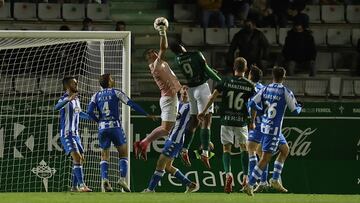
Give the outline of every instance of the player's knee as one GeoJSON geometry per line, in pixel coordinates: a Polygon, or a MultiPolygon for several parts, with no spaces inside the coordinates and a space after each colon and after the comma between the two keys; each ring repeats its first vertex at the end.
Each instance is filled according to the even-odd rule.
{"type": "Polygon", "coordinates": [[[280,151],[280,155],[285,158],[289,155],[289,146],[287,144],[283,144],[285,145],[282,145],[279,147],[280,151]]]}
{"type": "Polygon", "coordinates": [[[107,149],[103,150],[101,152],[101,160],[105,161],[109,161],[110,157],[109,150],[107,149]]]}

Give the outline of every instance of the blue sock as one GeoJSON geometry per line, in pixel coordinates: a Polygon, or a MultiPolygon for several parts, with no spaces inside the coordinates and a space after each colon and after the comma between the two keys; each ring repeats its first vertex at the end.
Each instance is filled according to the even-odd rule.
{"type": "Polygon", "coordinates": [[[181,171],[177,170],[176,171],[174,175],[175,177],[181,181],[183,185],[187,185],[191,183],[191,182],[181,171]]]}
{"type": "Polygon", "coordinates": [[[267,183],[268,173],[268,169],[269,165],[268,163],[263,171],[260,182],[260,184],[266,184],[267,183]]]}
{"type": "Polygon", "coordinates": [[[248,175],[251,175],[254,169],[254,168],[257,164],[258,160],[257,161],[257,156],[255,155],[250,155],[249,158],[249,170],[248,175]]]}
{"type": "Polygon", "coordinates": [[[258,166],[257,164],[254,168],[253,172],[252,173],[249,178],[249,182],[250,186],[254,186],[257,180],[261,178],[263,172],[258,166]]]}
{"type": "Polygon", "coordinates": [[[84,184],[84,175],[82,166],[79,164],[74,164],[73,168],[75,175],[77,179],[78,184],[80,185],[84,184]]]}
{"type": "Polygon", "coordinates": [[[72,185],[73,187],[77,187],[78,185],[78,181],[76,177],[75,171],[73,168],[72,173],[72,185]]]}
{"type": "Polygon", "coordinates": [[[128,166],[128,162],[127,158],[120,158],[119,161],[119,165],[120,177],[124,178],[125,177],[127,176],[128,166]]]}
{"type": "Polygon", "coordinates": [[[271,177],[275,180],[279,180],[280,176],[281,175],[284,163],[283,163],[276,161],[274,163],[273,177],[271,177]]]}
{"type": "Polygon", "coordinates": [[[100,164],[101,178],[102,180],[107,179],[108,181],[108,165],[109,165],[107,161],[103,160],[105,161],[101,161],[100,164]]]}
{"type": "Polygon", "coordinates": [[[150,183],[149,181],[148,189],[152,191],[154,191],[159,182],[163,176],[164,176],[165,172],[164,170],[160,171],[158,171],[156,170],[151,178],[150,183]]]}

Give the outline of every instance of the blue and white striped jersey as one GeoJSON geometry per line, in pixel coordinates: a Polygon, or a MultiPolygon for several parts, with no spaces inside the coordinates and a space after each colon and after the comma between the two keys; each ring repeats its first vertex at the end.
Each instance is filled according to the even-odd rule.
{"type": "Polygon", "coordinates": [[[272,83],[259,91],[252,99],[250,104],[254,109],[254,107],[259,110],[263,110],[263,114],[261,117],[261,132],[270,135],[279,136],[281,132],[283,120],[284,115],[287,107],[293,112],[297,114],[301,113],[301,107],[298,105],[293,93],[287,88],[280,83],[272,83]]]}
{"type": "Polygon", "coordinates": [[[184,103],[180,102],[179,105],[179,110],[177,119],[175,124],[174,127],[173,127],[168,139],[172,141],[174,143],[183,143],[185,135],[185,133],[184,133],[190,119],[190,103],[184,103]]]}
{"type": "MultiPolygon", "coordinates": [[[[261,121],[261,117],[263,113],[263,111],[261,110],[257,110],[256,122],[256,126],[255,130],[259,132],[260,132],[261,121]]],[[[262,88],[263,90],[264,86],[264,85],[259,82],[258,81],[255,85],[255,90],[257,94],[262,88]]]]}
{"type": "Polygon", "coordinates": [[[99,114],[99,127],[101,128],[105,128],[120,127],[121,119],[120,117],[121,113],[119,106],[120,101],[121,102],[127,105],[130,99],[120,90],[112,88],[106,88],[94,94],[92,97],[89,105],[95,105],[95,108],[98,110],[99,114]]]}
{"type": "MultiPolygon", "coordinates": [[[[63,106],[60,110],[60,136],[65,137],[69,136],[67,135],[77,136],[79,135],[78,131],[79,127],[79,120],[81,109],[80,102],[78,97],[77,96],[74,100],[70,101],[63,106]]],[[[58,104],[64,102],[68,100],[69,95],[67,92],[58,100],[58,104]]]]}

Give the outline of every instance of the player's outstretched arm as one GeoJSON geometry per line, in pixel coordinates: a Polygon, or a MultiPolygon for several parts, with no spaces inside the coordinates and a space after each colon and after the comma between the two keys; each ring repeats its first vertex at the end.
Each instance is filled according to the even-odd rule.
{"type": "Polygon", "coordinates": [[[155,18],[154,27],[159,33],[160,37],[160,45],[159,56],[157,56],[161,59],[163,58],[168,47],[168,42],[166,32],[168,26],[168,22],[166,18],[162,17],[160,17],[156,19],[155,18]]]}
{"type": "Polygon", "coordinates": [[[91,100],[88,106],[87,115],[91,120],[92,120],[96,122],[99,122],[99,118],[95,115],[94,111],[96,107],[96,104],[92,101],[91,100]]]}
{"type": "Polygon", "coordinates": [[[61,110],[67,103],[76,98],[77,94],[78,93],[73,93],[72,95],[63,99],[60,99],[56,105],[55,105],[54,109],[57,111],[61,110]]]}
{"type": "Polygon", "coordinates": [[[206,74],[213,80],[218,82],[221,81],[221,77],[219,76],[217,71],[212,68],[207,64],[206,60],[201,52],[199,52],[200,57],[204,60],[203,61],[205,69],[206,74]]]}
{"type": "Polygon", "coordinates": [[[133,101],[124,93],[120,90],[115,89],[117,90],[115,90],[116,95],[120,100],[123,103],[127,105],[133,109],[137,112],[141,114],[154,121],[157,119],[153,116],[149,114],[139,105],[133,101]]]}
{"type": "Polygon", "coordinates": [[[294,94],[289,90],[287,88],[285,91],[285,97],[287,105],[292,113],[297,114],[297,115],[300,114],[302,109],[302,105],[299,105],[295,98],[294,94]]]}
{"type": "Polygon", "coordinates": [[[95,120],[89,116],[90,115],[86,113],[81,111],[79,114],[79,116],[81,119],[88,120],[95,120]]]}
{"type": "Polygon", "coordinates": [[[204,120],[206,113],[211,106],[214,102],[217,97],[220,93],[219,91],[215,89],[211,96],[210,96],[209,100],[206,105],[204,109],[202,111],[198,116],[198,119],[202,121],[203,120],[204,120]]]}

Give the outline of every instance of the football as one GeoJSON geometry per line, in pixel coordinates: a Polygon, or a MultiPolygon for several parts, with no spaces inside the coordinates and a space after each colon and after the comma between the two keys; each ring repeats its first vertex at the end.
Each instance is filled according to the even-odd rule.
{"type": "Polygon", "coordinates": [[[168,20],[164,17],[160,17],[156,18],[154,22],[154,26],[155,30],[156,30],[160,31],[159,30],[161,26],[165,26],[166,28],[167,29],[169,25],[169,24],[168,20]]]}

